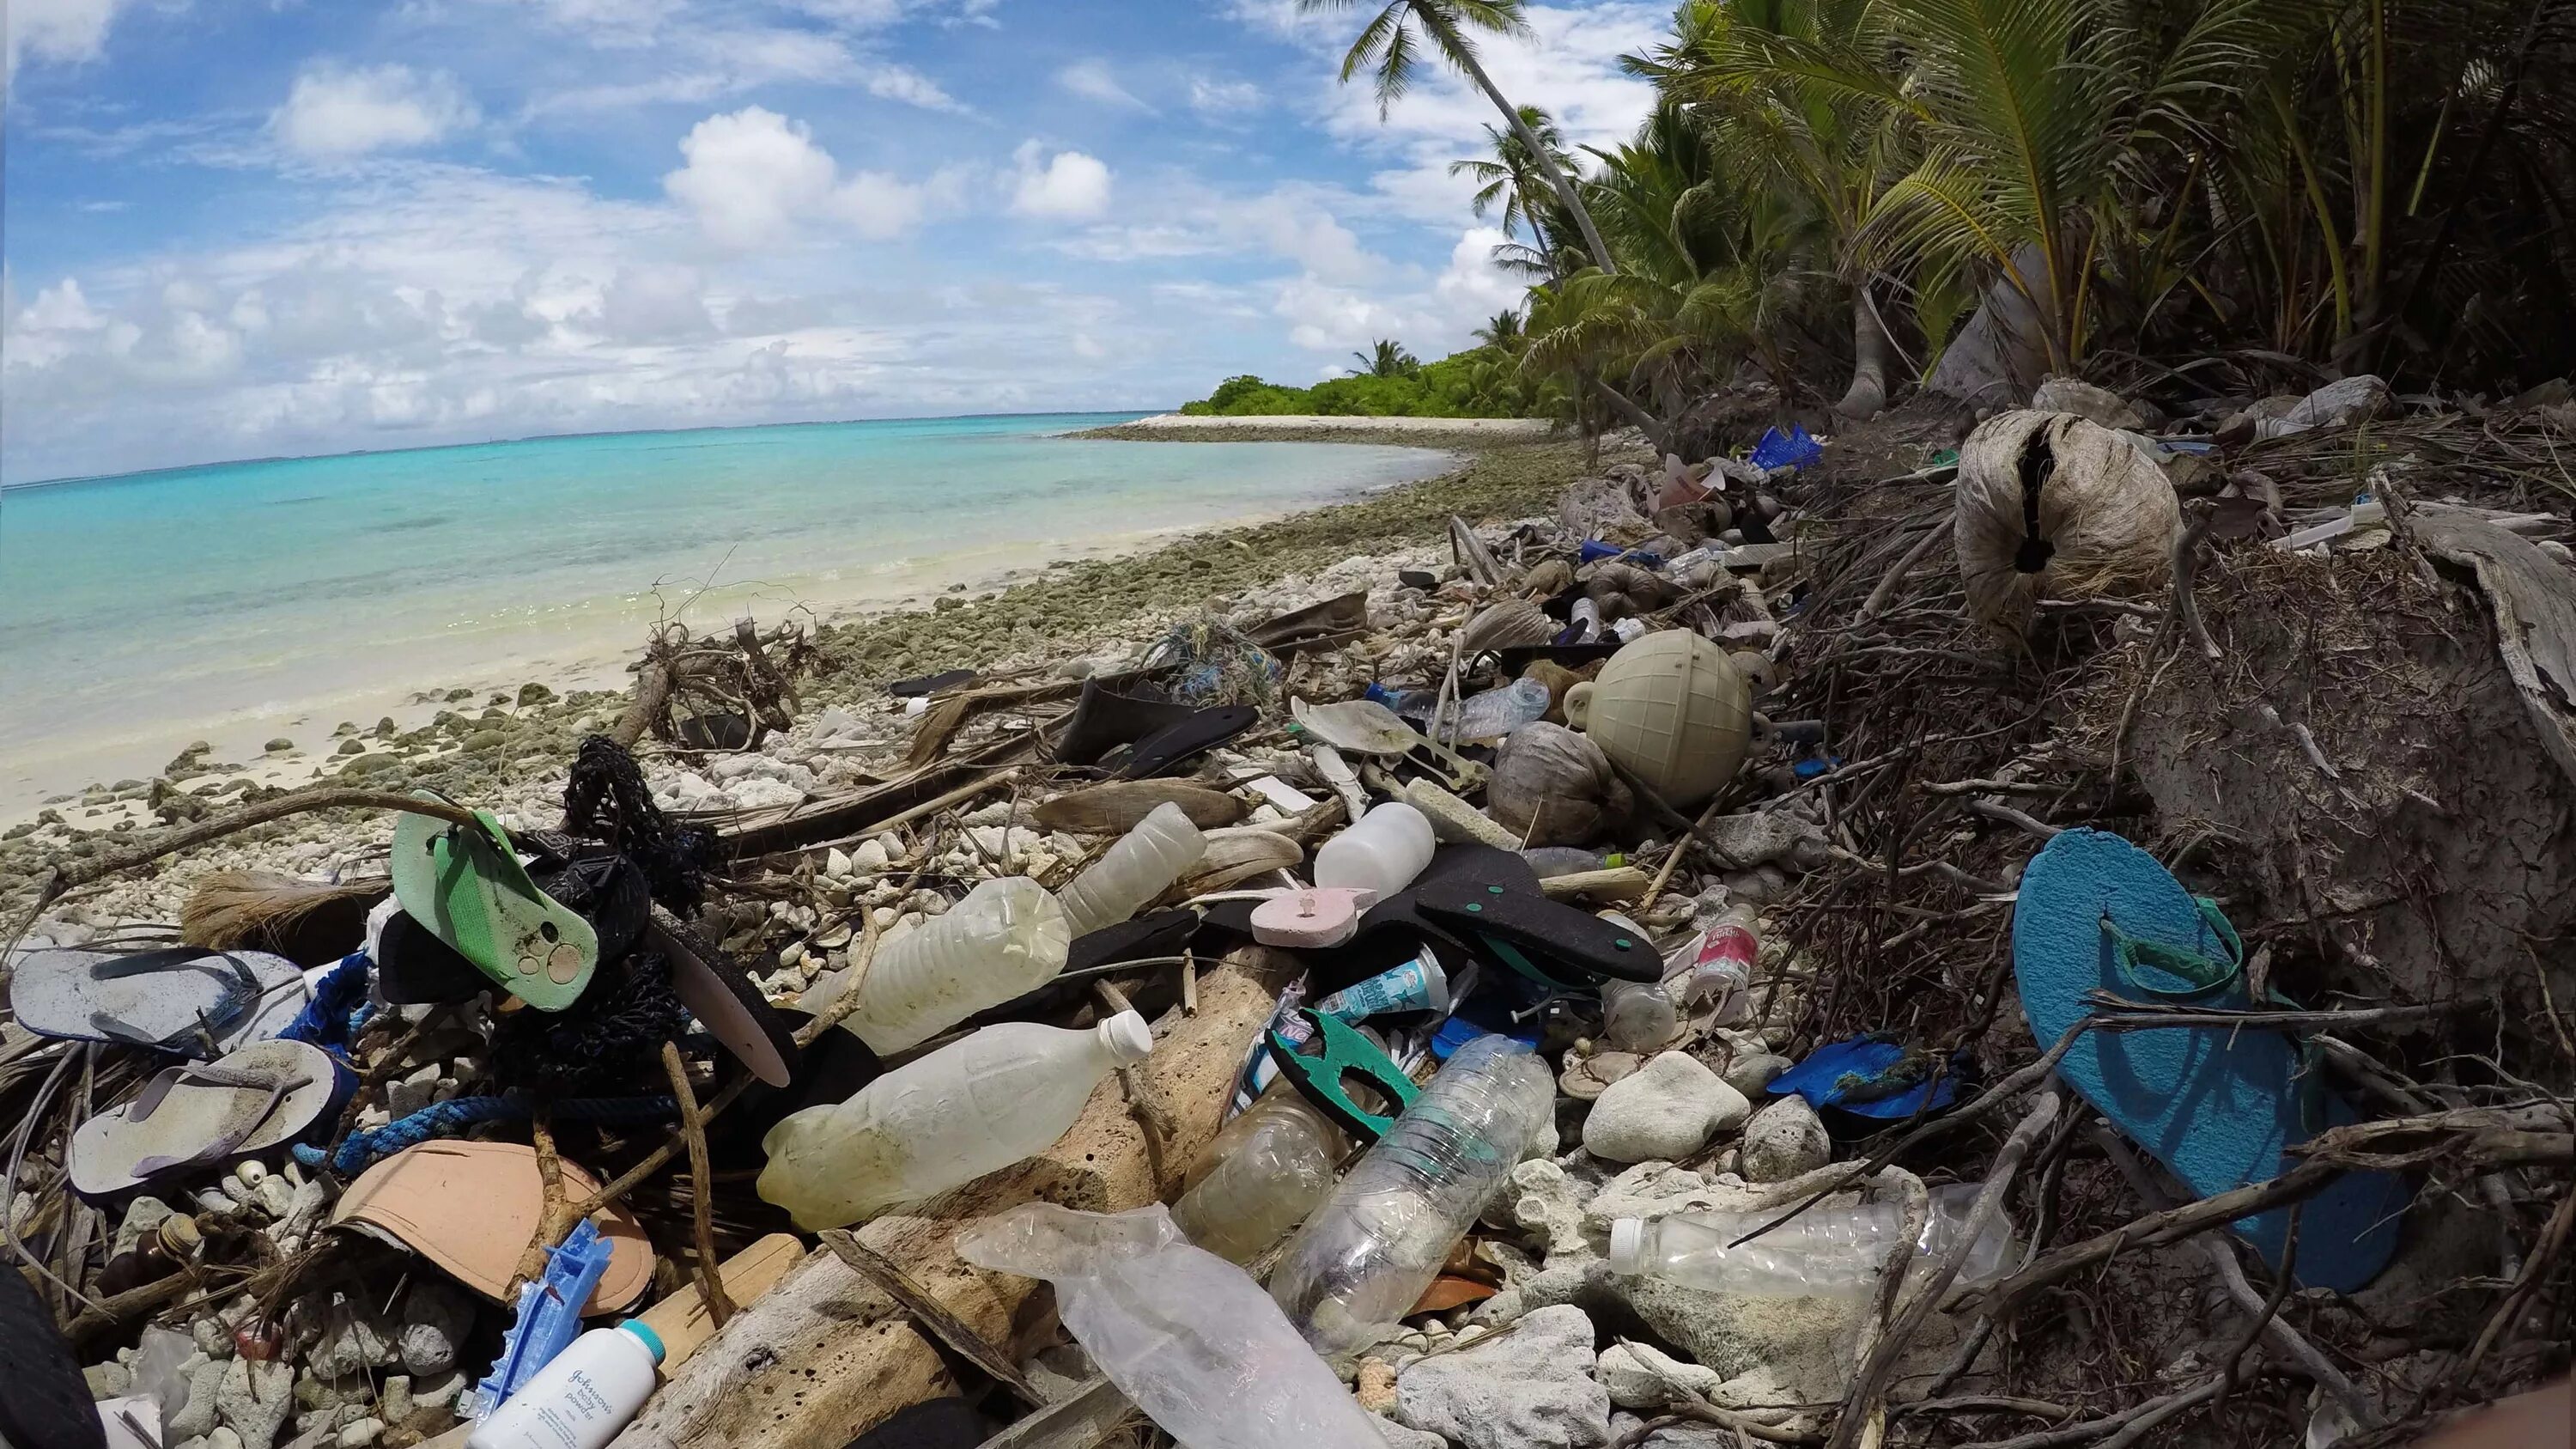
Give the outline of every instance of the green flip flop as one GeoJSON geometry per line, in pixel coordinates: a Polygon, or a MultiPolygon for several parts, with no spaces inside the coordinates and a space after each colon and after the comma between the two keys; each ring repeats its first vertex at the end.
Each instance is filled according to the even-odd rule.
{"type": "Polygon", "coordinates": [[[495,816],[476,809],[476,826],[453,825],[428,816],[407,812],[398,819],[391,864],[396,897],[403,911],[508,991],[538,1010],[561,1011],[581,997],[598,962],[598,943],[590,923],[536,887],[495,816]]]}

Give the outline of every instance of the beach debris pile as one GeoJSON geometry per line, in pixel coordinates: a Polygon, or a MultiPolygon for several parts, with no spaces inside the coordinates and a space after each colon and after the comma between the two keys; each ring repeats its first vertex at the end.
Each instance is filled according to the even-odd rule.
{"type": "Polygon", "coordinates": [[[2576,795],[2576,569],[2550,417],[2411,408],[2363,386],[2165,421],[2102,389],[2052,379],[2033,408],[1977,420],[1900,409],[1863,434],[1766,436],[1744,458],[1613,460],[1540,518],[1453,522],[1448,547],[1361,557],[1181,616],[1128,652],[895,680],[869,703],[801,710],[802,634],[657,635],[618,728],[580,741],[556,811],[337,784],[124,836],[58,867],[12,934],[0,1044],[8,1444],[178,1449],[1096,1443],[1153,1434],[1196,1447],[2387,1442],[2568,1372],[2571,1252],[2570,827],[2576,795]],[[79,891],[311,808],[392,812],[390,846],[200,877],[171,921],[99,927],[79,891]]]}

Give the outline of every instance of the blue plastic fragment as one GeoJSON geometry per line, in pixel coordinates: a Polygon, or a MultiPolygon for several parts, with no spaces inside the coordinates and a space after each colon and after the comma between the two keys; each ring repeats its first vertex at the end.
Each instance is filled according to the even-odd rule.
{"type": "Polygon", "coordinates": [[[571,1343],[581,1332],[581,1312],[611,1261],[611,1244],[600,1236],[594,1223],[586,1218],[578,1223],[560,1246],[547,1249],[548,1263],[544,1276],[522,1287],[515,1320],[506,1334],[501,1353],[486,1376],[475,1385],[472,1412],[477,1423],[485,1419],[571,1343]]]}
{"type": "Polygon", "coordinates": [[[1825,755],[1799,759],[1792,764],[1793,773],[1800,781],[1812,779],[1840,766],[1844,762],[1840,756],[1825,755]]]}
{"type": "Polygon", "coordinates": [[[1766,470],[1782,467],[1802,470],[1822,457],[1823,445],[1806,432],[1802,425],[1793,424],[1792,432],[1784,437],[1776,427],[1769,429],[1749,454],[1749,461],[1755,466],[1766,470]]]}
{"type": "Polygon", "coordinates": [[[1824,1046],[1770,1082],[1767,1090],[1778,1096],[1798,1095],[1819,1109],[1829,1106],[1872,1119],[1902,1119],[1948,1107],[1955,1100],[1959,1082],[1955,1071],[1932,1072],[1933,1059],[1883,1034],[1869,1034],[1824,1046]]]}
{"type": "Polygon", "coordinates": [[[1581,562],[1589,563],[1610,559],[1620,559],[1651,569],[1660,569],[1664,562],[1660,555],[1644,550],[1623,548],[1598,540],[1585,540],[1579,550],[1581,562]]]}

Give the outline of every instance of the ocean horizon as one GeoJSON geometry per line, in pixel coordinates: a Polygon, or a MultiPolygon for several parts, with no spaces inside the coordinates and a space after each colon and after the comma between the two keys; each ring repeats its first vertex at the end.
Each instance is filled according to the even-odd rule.
{"type": "Polygon", "coordinates": [[[274,735],[314,752],[342,720],[366,726],[432,690],[616,685],[656,618],[678,617],[701,630],[747,613],[766,621],[900,601],[1231,520],[1268,516],[1435,474],[1448,455],[1425,449],[1325,443],[1160,443],[1062,437],[1143,413],[979,415],[582,434],[307,457],[248,460],[12,485],[0,498],[0,812],[120,777],[150,776],[184,743],[206,738],[223,758],[255,757],[274,735]]]}

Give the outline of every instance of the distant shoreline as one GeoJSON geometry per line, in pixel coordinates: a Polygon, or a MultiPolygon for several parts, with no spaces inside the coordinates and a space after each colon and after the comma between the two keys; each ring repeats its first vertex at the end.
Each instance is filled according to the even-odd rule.
{"type": "Polygon", "coordinates": [[[1545,419],[1398,417],[1345,415],[1218,416],[1165,413],[1069,434],[1074,437],[1140,441],[1269,442],[1338,442],[1420,447],[1448,441],[1480,445],[1545,441],[1554,434],[1556,425],[1545,419]]]}

